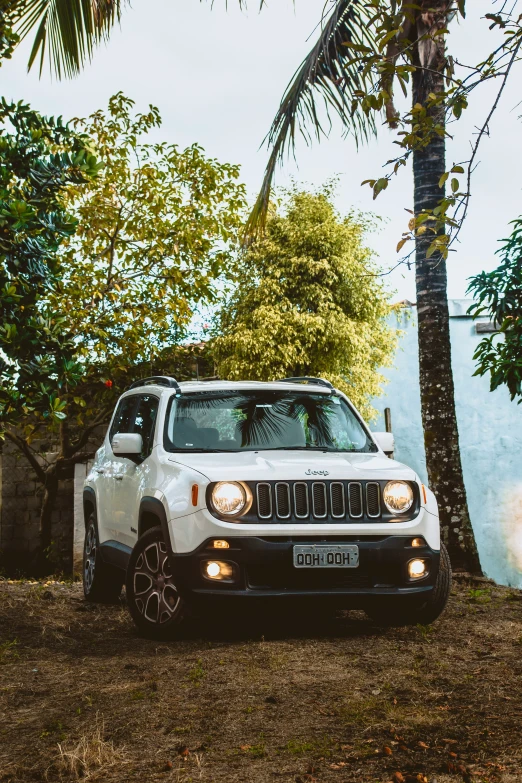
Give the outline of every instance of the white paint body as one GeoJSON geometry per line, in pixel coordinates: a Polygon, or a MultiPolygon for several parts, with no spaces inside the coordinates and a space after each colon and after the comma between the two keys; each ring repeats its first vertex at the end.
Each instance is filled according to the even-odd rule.
{"type": "MultiPolygon", "coordinates": [[[[381,449],[375,453],[279,451],[275,450],[243,452],[197,453],[170,453],[163,448],[164,420],[168,402],[176,390],[162,386],[149,385],[128,391],[125,395],[152,394],[160,399],[152,452],[140,465],[113,452],[109,438],[110,427],[85,482],[96,494],[100,544],[111,539],[132,548],[137,540],[139,506],[142,497],[152,497],[161,501],[165,510],[172,548],[175,553],[190,553],[208,538],[243,536],[307,536],[311,538],[332,535],[401,535],[422,536],[433,550],[440,550],[440,532],[437,505],[434,494],[426,488],[426,501],[419,477],[411,468],[387,457],[381,449]],[[308,521],[296,524],[273,521],[262,523],[226,522],[218,519],[206,508],[205,497],[207,484],[218,481],[290,481],[310,478],[308,471],[327,471],[328,480],[403,480],[417,482],[422,505],[418,514],[412,521],[394,522],[369,522],[354,520],[331,523],[308,521]],[[192,506],[192,487],[196,483],[199,489],[197,506],[192,506]]],[[[295,384],[280,382],[267,383],[214,381],[180,383],[182,392],[209,390],[251,390],[257,388],[285,391],[296,391],[295,384]]],[[[308,384],[305,389],[316,394],[330,392],[324,386],[308,384]]],[[[347,398],[341,394],[361,421],[360,416],[347,398]]]]}

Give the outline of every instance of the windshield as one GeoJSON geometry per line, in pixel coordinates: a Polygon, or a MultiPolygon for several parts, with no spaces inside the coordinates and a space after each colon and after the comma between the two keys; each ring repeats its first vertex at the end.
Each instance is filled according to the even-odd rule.
{"type": "Polygon", "coordinates": [[[245,392],[207,392],[187,394],[170,399],[165,423],[164,444],[168,451],[220,452],[304,449],[346,452],[367,452],[378,451],[352,410],[343,399],[335,395],[293,393],[258,390],[245,392]]]}

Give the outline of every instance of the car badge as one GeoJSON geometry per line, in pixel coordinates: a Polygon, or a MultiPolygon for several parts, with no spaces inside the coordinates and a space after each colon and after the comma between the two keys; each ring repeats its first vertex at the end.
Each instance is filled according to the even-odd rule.
{"type": "Polygon", "coordinates": [[[326,476],[330,475],[328,470],[313,470],[309,468],[305,473],[305,475],[315,475],[326,476]]]}

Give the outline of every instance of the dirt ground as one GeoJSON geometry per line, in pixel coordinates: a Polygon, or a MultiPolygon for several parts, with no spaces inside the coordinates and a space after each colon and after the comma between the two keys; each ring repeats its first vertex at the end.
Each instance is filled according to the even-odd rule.
{"type": "Polygon", "coordinates": [[[376,627],[360,612],[315,613],[311,616],[282,615],[245,620],[233,614],[226,620],[191,621],[180,640],[167,643],[137,637],[124,606],[86,605],[79,585],[0,581],[0,781],[26,783],[31,781],[176,782],[263,783],[267,782],[448,783],[511,783],[522,781],[522,593],[461,577],[455,586],[447,613],[434,626],[383,630],[376,627]]]}

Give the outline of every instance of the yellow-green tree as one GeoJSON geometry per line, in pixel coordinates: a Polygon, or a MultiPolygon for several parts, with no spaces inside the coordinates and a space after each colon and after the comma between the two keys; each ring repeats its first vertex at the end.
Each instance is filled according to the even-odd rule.
{"type": "Polygon", "coordinates": [[[76,127],[90,138],[103,167],[99,175],[87,186],[71,186],[66,193],[66,205],[79,222],[76,231],[68,240],[61,257],[60,284],[51,297],[52,310],[64,312],[71,330],[83,338],[83,354],[87,361],[110,366],[115,362],[118,367],[149,361],[165,348],[182,340],[197,304],[213,302],[219,292],[215,281],[231,267],[245,206],[245,189],[239,181],[239,167],[209,158],[197,144],[181,150],[176,144],[148,142],[148,133],[161,124],[159,110],[151,105],[146,113],[135,113],[132,100],[119,93],[110,99],[107,112],[99,111],[87,119],[76,121],[76,127]]]}
{"type": "Polygon", "coordinates": [[[283,207],[269,217],[266,232],[247,249],[242,259],[235,291],[220,311],[217,320],[217,333],[212,342],[212,349],[219,373],[223,378],[268,380],[291,376],[320,376],[329,380],[348,395],[366,417],[371,418],[375,413],[369,400],[379,394],[383,378],[379,369],[390,365],[397,342],[397,332],[387,322],[391,309],[383,284],[364,238],[368,225],[366,219],[353,215],[342,218],[333,207],[329,188],[317,193],[291,191],[283,207]]]}

